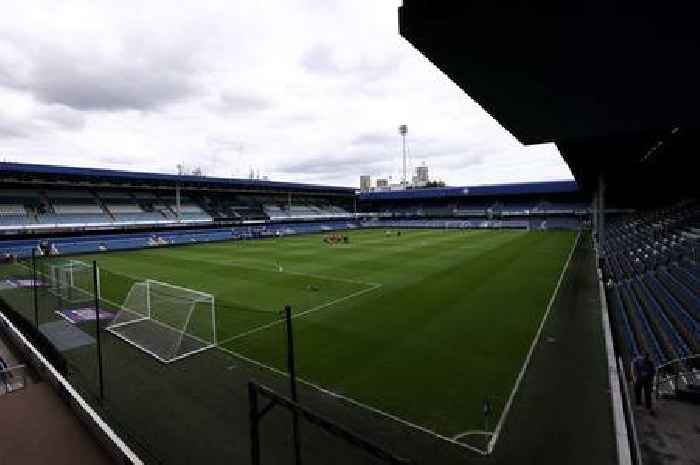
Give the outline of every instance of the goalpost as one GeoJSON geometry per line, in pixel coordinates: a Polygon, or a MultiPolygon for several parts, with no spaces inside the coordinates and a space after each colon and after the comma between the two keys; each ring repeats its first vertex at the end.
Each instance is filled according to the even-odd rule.
{"type": "Polygon", "coordinates": [[[149,279],[144,281],[133,283],[115,318],[107,326],[106,330],[164,363],[169,363],[210,348],[216,345],[215,299],[213,295],[206,293],[158,281],[149,279]]]}
{"type": "MultiPolygon", "coordinates": [[[[61,300],[70,303],[79,303],[88,301],[94,299],[93,288],[93,268],[90,264],[77,260],[67,260],[59,263],[50,265],[48,269],[48,275],[49,291],[61,300]]],[[[99,296],[99,284],[98,286],[98,298],[99,296]]]]}

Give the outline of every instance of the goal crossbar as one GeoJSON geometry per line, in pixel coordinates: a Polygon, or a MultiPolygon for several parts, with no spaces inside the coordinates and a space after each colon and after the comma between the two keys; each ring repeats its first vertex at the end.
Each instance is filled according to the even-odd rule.
{"type": "Polygon", "coordinates": [[[148,287],[152,284],[172,289],[183,291],[189,294],[198,295],[207,300],[211,299],[213,301],[214,297],[212,294],[201,291],[194,290],[189,288],[151,279],[147,279],[144,281],[148,287]]]}

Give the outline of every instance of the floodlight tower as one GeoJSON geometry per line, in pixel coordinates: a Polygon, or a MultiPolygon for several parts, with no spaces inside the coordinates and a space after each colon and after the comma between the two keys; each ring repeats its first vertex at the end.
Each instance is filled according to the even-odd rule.
{"type": "Polygon", "coordinates": [[[403,167],[402,184],[404,188],[407,186],[406,171],[406,143],[407,125],[403,124],[399,126],[399,132],[402,137],[403,155],[403,167]]]}

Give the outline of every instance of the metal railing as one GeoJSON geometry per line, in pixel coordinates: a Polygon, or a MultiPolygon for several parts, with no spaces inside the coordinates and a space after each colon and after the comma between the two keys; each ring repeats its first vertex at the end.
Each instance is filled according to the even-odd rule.
{"type": "Polygon", "coordinates": [[[654,387],[657,397],[664,395],[674,395],[680,380],[685,384],[700,384],[700,354],[695,354],[690,356],[669,361],[657,367],[654,379],[654,387]]]}
{"type": "Polygon", "coordinates": [[[19,365],[11,366],[0,370],[0,396],[24,389],[26,385],[26,366],[21,364],[19,365]]]}
{"type": "MultiPolygon", "coordinates": [[[[294,417],[304,419],[306,423],[313,425],[342,440],[351,446],[362,450],[370,456],[384,463],[394,465],[408,465],[412,463],[410,460],[397,456],[370,440],[350,430],[327,418],[316,413],[287,397],[282,395],[263,385],[250,380],[248,384],[251,457],[251,464],[260,465],[261,461],[261,448],[260,423],[263,417],[275,406],[283,407],[293,413],[294,417]]],[[[295,465],[301,465],[301,460],[298,452],[294,461],[295,465]]]]}

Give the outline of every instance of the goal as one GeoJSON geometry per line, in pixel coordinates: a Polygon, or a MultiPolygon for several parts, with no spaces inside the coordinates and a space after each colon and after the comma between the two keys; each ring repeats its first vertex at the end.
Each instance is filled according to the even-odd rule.
{"type": "Polygon", "coordinates": [[[132,285],[123,303],[120,307],[115,317],[106,328],[111,333],[154,357],[164,363],[170,363],[207,349],[216,345],[215,298],[210,294],[149,279],[132,285]]]}
{"type": "Polygon", "coordinates": [[[93,269],[92,265],[78,260],[66,260],[49,266],[48,273],[49,291],[64,302],[74,304],[88,302],[94,300],[93,269]]]}

